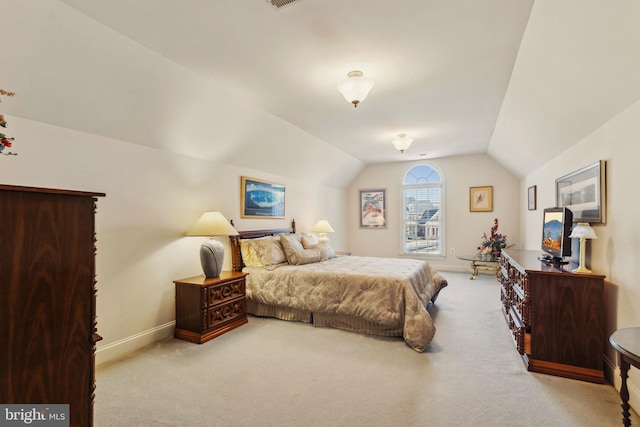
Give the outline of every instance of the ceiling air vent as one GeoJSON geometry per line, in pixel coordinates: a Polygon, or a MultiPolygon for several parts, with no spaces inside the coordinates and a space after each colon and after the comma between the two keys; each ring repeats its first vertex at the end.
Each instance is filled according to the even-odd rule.
{"type": "Polygon", "coordinates": [[[275,8],[278,9],[284,6],[290,5],[290,4],[301,1],[302,0],[265,0],[269,3],[275,8]]]}

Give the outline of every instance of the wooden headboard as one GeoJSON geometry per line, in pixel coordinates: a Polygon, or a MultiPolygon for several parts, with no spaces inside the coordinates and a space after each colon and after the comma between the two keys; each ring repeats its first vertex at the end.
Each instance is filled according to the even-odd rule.
{"type": "MultiPolygon", "coordinates": [[[[296,231],[295,219],[292,219],[290,228],[269,229],[263,230],[259,230],[239,231],[237,236],[229,236],[232,255],[232,267],[233,271],[241,272],[244,267],[240,245],[240,239],[250,239],[257,238],[285,233],[295,233],[296,231]]],[[[231,224],[233,225],[233,220],[230,220],[231,224]]]]}

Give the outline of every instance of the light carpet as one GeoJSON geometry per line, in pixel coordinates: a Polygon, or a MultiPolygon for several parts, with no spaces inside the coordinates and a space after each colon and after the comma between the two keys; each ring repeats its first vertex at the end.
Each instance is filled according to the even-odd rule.
{"type": "MultiPolygon", "coordinates": [[[[516,351],[500,309],[500,287],[492,275],[481,275],[473,282],[467,274],[442,272],[450,284],[440,294],[436,304],[428,307],[437,327],[436,336],[425,353],[416,353],[399,338],[383,338],[292,322],[249,316],[249,323],[202,345],[172,339],[156,343],[113,363],[99,366],[96,374],[95,423],[97,427],[122,426],[481,426],[615,426],[621,425],[619,396],[611,384],[599,385],[526,371],[516,351]]],[[[639,422],[634,412],[632,421],[639,422]]]]}

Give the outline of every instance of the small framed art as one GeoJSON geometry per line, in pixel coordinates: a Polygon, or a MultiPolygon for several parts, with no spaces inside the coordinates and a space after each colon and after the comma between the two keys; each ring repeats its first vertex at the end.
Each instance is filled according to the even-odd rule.
{"type": "Polygon", "coordinates": [[[365,228],[369,229],[374,228],[387,228],[386,207],[386,189],[375,189],[371,190],[359,190],[360,200],[360,228],[365,228]]]}
{"type": "Polygon", "coordinates": [[[535,185],[528,188],[528,210],[536,210],[537,208],[537,199],[536,201],[537,195],[537,186],[535,185]]]}
{"type": "Polygon", "coordinates": [[[491,212],[493,209],[493,186],[484,186],[482,187],[470,187],[470,212],[491,212]]]}
{"type": "Polygon", "coordinates": [[[241,179],[241,218],[284,218],[285,214],[285,185],[275,183],[242,176],[241,179]]]}

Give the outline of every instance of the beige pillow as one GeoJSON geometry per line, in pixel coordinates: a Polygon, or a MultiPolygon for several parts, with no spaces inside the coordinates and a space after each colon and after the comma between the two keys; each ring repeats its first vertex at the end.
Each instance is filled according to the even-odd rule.
{"type": "Polygon", "coordinates": [[[300,241],[298,236],[291,234],[281,234],[280,239],[285,255],[289,264],[296,265],[300,265],[317,262],[321,260],[322,256],[319,250],[315,249],[305,249],[300,241]]]}
{"type": "Polygon", "coordinates": [[[304,233],[301,236],[301,242],[304,248],[309,248],[313,246],[317,243],[315,236],[314,236],[310,234],[304,233]]]}
{"type": "Polygon", "coordinates": [[[261,239],[254,239],[250,240],[250,244],[253,248],[263,266],[271,266],[286,263],[286,258],[279,240],[276,236],[275,238],[261,239]]]}
{"type": "Polygon", "coordinates": [[[315,238],[313,241],[314,243],[310,243],[310,239],[308,239],[303,235],[301,243],[305,249],[316,249],[320,252],[321,256],[321,261],[324,261],[328,259],[332,258],[336,256],[334,251],[331,246],[327,242],[323,242],[315,243],[315,238]]]}

